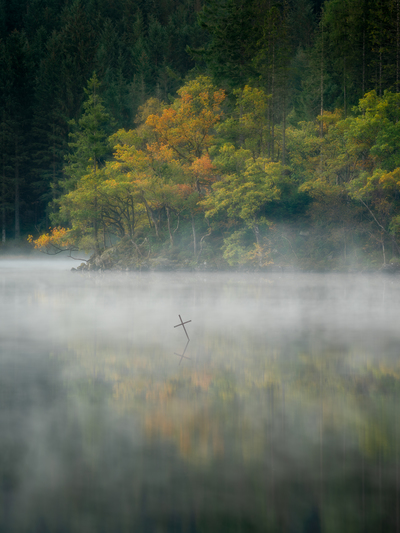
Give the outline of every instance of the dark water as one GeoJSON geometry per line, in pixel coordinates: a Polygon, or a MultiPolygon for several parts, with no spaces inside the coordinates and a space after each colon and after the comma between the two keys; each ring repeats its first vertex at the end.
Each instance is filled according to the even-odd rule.
{"type": "Polygon", "coordinates": [[[0,261],[0,532],[359,532],[400,532],[400,416],[400,279],[375,276],[332,275],[130,274],[72,274],[68,262],[0,261]],[[182,327],[176,328],[179,313],[186,323],[189,345],[182,327]]]}

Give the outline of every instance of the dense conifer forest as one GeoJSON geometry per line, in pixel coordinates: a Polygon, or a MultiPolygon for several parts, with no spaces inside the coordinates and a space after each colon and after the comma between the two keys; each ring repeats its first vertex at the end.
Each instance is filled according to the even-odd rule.
{"type": "Polygon", "coordinates": [[[10,242],[34,241],[38,247],[49,252],[87,250],[95,253],[91,268],[240,268],[369,269],[398,263],[400,223],[400,125],[400,0],[118,0],[0,0],[0,209],[1,247],[5,250],[10,242]]]}

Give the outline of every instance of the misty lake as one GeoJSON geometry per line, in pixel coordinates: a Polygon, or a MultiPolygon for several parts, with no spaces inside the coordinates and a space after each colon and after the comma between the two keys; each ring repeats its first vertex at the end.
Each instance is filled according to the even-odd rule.
{"type": "Polygon", "coordinates": [[[400,414],[400,278],[375,275],[318,274],[146,273],[71,273],[72,261],[50,260],[0,259],[0,532],[289,532],[400,532],[400,414]],[[178,315],[182,316],[190,342],[186,336],[178,315]]]}

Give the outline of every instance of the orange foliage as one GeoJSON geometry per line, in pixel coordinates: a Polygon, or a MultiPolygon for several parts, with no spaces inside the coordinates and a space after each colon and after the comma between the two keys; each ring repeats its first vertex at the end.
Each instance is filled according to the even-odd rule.
{"type": "Polygon", "coordinates": [[[200,373],[201,372],[194,372],[191,377],[193,386],[201,388],[202,390],[207,391],[212,380],[212,375],[208,373],[204,372],[200,373]]]}
{"type": "Polygon", "coordinates": [[[216,169],[212,163],[208,153],[207,153],[193,161],[191,165],[191,169],[194,175],[199,182],[204,185],[208,185],[214,180],[213,173],[216,169]]]}
{"type": "Polygon", "coordinates": [[[148,150],[158,154],[162,153],[166,160],[170,161],[175,159],[191,161],[202,156],[204,150],[210,145],[212,137],[212,129],[220,120],[221,114],[220,105],[225,98],[224,90],[215,91],[211,94],[207,92],[202,92],[196,97],[189,93],[184,86],[179,93],[180,97],[177,108],[171,107],[164,109],[161,115],[150,114],[145,123],[152,129],[156,138],[156,142],[148,146],[148,150]]]}
{"type": "Polygon", "coordinates": [[[60,251],[65,250],[74,249],[74,244],[69,237],[69,230],[61,227],[56,227],[52,229],[50,228],[50,232],[41,235],[38,239],[34,240],[32,235],[28,235],[28,242],[33,243],[35,248],[42,251],[47,251],[52,248],[54,248],[60,251]]]}
{"type": "Polygon", "coordinates": [[[177,186],[178,194],[184,199],[188,197],[193,191],[192,187],[188,184],[184,183],[186,184],[180,184],[177,186]]]}

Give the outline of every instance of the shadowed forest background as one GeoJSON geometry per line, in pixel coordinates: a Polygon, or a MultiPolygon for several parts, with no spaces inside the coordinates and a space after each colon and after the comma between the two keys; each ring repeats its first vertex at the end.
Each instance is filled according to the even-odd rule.
{"type": "Polygon", "coordinates": [[[399,0],[330,0],[326,1],[190,0],[77,0],[0,0],[0,202],[1,248],[6,251],[9,241],[23,242],[30,233],[38,248],[51,251],[82,249],[95,252],[92,268],[173,268],[179,267],[230,268],[374,269],[399,262],[400,202],[400,140],[400,11],[399,0]]]}

